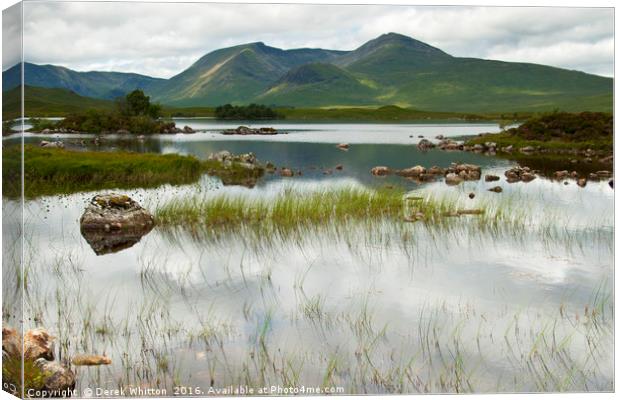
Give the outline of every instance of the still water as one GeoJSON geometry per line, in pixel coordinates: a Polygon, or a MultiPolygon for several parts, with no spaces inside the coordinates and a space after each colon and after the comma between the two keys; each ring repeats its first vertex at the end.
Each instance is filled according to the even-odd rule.
{"type": "MultiPolygon", "coordinates": [[[[466,208],[491,206],[515,215],[514,221],[491,228],[478,226],[474,217],[463,217],[445,229],[407,223],[330,225],[289,238],[278,235],[258,241],[239,235],[204,237],[182,229],[172,232],[156,228],[131,248],[98,257],[80,235],[79,219],[87,203],[97,192],[48,197],[27,201],[24,210],[28,280],[26,307],[29,326],[45,326],[57,336],[63,354],[104,353],[113,359],[112,366],[79,367],[78,391],[88,388],[156,387],[174,394],[178,390],[220,388],[230,385],[297,387],[303,386],[338,387],[350,394],[369,393],[575,391],[613,391],[613,190],[604,182],[588,184],[585,188],[539,178],[529,183],[496,182],[505,190],[500,194],[490,192],[484,180],[448,187],[442,182],[420,184],[398,177],[377,178],[368,173],[372,167],[448,166],[452,161],[481,165],[483,173],[502,174],[513,162],[474,153],[431,151],[423,153],[415,147],[420,135],[430,139],[440,134],[450,138],[499,130],[495,125],[403,124],[268,124],[289,134],[263,137],[219,135],[219,129],[239,126],[200,120],[177,120],[177,126],[189,125],[205,131],[190,135],[148,137],[144,142],[111,137],[96,149],[189,154],[202,159],[217,151],[254,152],[259,160],[303,172],[292,179],[268,174],[254,189],[222,185],[218,178],[205,176],[194,185],[130,190],[125,192],[152,212],[166,201],[189,194],[242,196],[270,198],[288,189],[303,194],[332,188],[396,186],[452,200],[466,208]],[[334,143],[351,143],[349,151],[338,150],[334,143]],[[332,170],[339,163],[343,171],[332,170]]],[[[19,204],[4,199],[4,211],[19,210],[19,204]]],[[[27,135],[26,142],[42,140],[40,135],[27,135]]],[[[66,141],[88,137],[74,134],[66,141]]]]}

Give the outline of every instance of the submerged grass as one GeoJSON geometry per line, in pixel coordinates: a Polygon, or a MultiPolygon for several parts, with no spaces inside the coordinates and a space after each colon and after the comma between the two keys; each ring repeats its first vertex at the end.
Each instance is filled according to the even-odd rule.
{"type": "MultiPolygon", "coordinates": [[[[320,226],[360,220],[373,221],[386,218],[395,219],[402,218],[406,209],[405,191],[395,190],[368,190],[357,188],[343,188],[335,190],[321,191],[303,194],[292,189],[288,189],[272,198],[249,198],[237,196],[220,195],[215,197],[191,196],[175,199],[156,208],[156,218],[160,227],[185,227],[193,230],[206,229],[211,230],[234,231],[245,226],[260,232],[288,232],[299,228],[320,226]]],[[[425,208],[428,214],[435,205],[428,203],[425,208]]]]}

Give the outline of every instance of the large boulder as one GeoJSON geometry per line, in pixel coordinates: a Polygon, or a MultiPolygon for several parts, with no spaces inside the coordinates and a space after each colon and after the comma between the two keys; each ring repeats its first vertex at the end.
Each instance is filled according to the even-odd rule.
{"type": "Polygon", "coordinates": [[[145,235],[150,232],[154,225],[154,219],[151,214],[128,196],[112,193],[94,196],[80,219],[80,229],[83,236],[97,255],[115,252],[131,247],[145,235]]]}

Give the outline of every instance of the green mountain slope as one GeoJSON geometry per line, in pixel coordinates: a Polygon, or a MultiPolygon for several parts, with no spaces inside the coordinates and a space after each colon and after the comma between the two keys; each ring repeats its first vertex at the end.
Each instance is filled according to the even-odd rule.
{"type": "Polygon", "coordinates": [[[180,74],[173,77],[164,84],[151,92],[154,98],[168,104],[179,106],[208,105],[217,105],[227,103],[247,103],[266,90],[276,81],[290,69],[305,63],[330,60],[339,56],[341,52],[317,49],[307,49],[283,50],[267,46],[259,42],[218,50],[210,53],[200,59],[189,68],[180,74]]]}
{"type": "MultiPolygon", "coordinates": [[[[48,117],[55,117],[62,116],[72,113],[84,111],[89,109],[106,110],[111,110],[115,104],[112,101],[81,96],[68,90],[59,88],[44,88],[38,87],[24,86],[24,105],[26,112],[26,116],[48,117]]],[[[21,91],[18,86],[8,91],[2,92],[2,105],[3,119],[11,119],[20,117],[21,113],[21,91]]]]}
{"type": "MultiPolygon", "coordinates": [[[[202,57],[186,70],[167,80],[151,78],[139,75],[108,72],[77,72],[61,67],[25,64],[27,85],[67,88],[78,94],[98,98],[111,98],[140,87],[156,101],[175,107],[206,107],[230,103],[237,104],[260,103],[284,107],[325,107],[398,105],[402,107],[436,111],[476,113],[550,111],[556,109],[568,111],[612,111],[614,79],[542,65],[454,57],[430,45],[400,34],[388,33],[370,41],[352,51],[335,51],[319,49],[281,50],[258,42],[216,50],[202,57]]],[[[3,72],[3,83],[7,89],[19,84],[19,68],[15,67],[3,72]]]]}
{"type": "Polygon", "coordinates": [[[325,105],[325,99],[329,98],[332,104],[361,105],[369,105],[377,103],[373,100],[377,93],[376,89],[364,83],[352,74],[334,65],[328,64],[315,63],[306,64],[291,70],[263,94],[257,97],[255,101],[266,104],[285,104],[291,106],[298,106],[315,107],[325,105]]]}
{"type": "MultiPolygon", "coordinates": [[[[79,72],[63,67],[51,65],[40,65],[29,63],[24,63],[24,85],[52,88],[64,88],[83,96],[107,99],[113,99],[123,95],[135,89],[147,89],[164,81],[165,80],[132,73],[90,71],[92,72],[79,72]]],[[[18,64],[2,72],[3,90],[9,90],[20,85],[21,79],[21,68],[18,64]]]]}

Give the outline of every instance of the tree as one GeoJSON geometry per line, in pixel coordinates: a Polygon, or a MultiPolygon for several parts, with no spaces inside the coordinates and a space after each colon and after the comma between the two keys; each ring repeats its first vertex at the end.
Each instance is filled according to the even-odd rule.
{"type": "Polygon", "coordinates": [[[125,98],[120,98],[116,101],[118,112],[125,116],[147,116],[156,119],[161,115],[161,106],[158,104],[152,104],[150,101],[150,97],[145,95],[143,91],[139,89],[136,89],[125,96],[125,98]]]}

